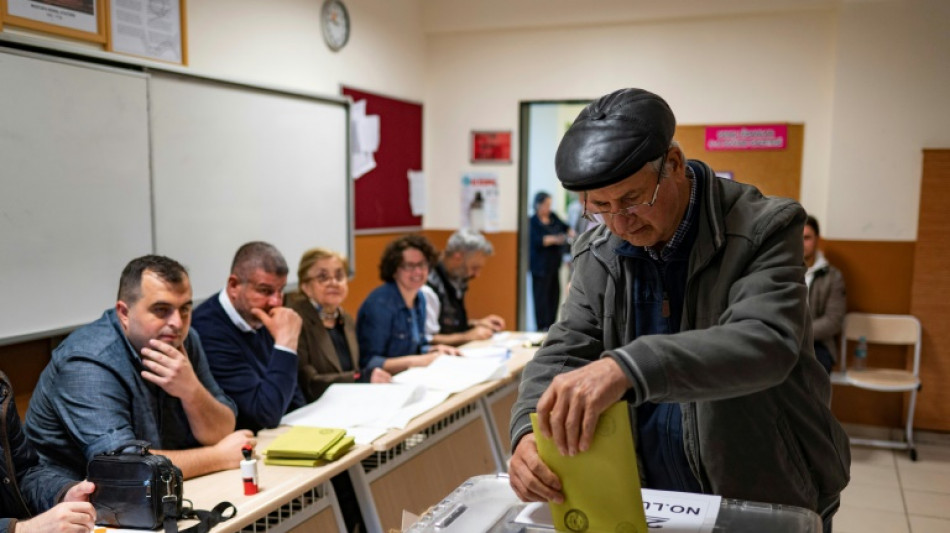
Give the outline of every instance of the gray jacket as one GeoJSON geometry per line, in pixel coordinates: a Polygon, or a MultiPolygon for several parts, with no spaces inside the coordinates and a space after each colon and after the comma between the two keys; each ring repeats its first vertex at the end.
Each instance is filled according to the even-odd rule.
{"type": "Polygon", "coordinates": [[[511,422],[512,445],[531,430],[529,414],[535,410],[538,400],[556,374],[573,370],[601,357],[614,357],[634,386],[626,394],[632,419],[636,406],[645,402],[681,402],[685,452],[703,491],[732,498],[796,505],[820,511],[835,500],[849,480],[850,452],[848,438],[829,410],[830,382],[814,355],[804,280],[802,233],[806,213],[792,200],[765,197],[754,187],[716,178],[708,165],[695,178],[706,180],[700,200],[699,229],[690,257],[681,332],[673,335],[648,335],[635,338],[631,324],[627,281],[633,279],[637,261],[620,257],[614,252],[622,241],[601,226],[582,235],[574,247],[575,271],[561,320],[552,327],[545,343],[525,369],[511,422]]]}
{"type": "Polygon", "coordinates": [[[828,262],[816,271],[808,291],[808,303],[811,314],[814,340],[822,342],[837,362],[838,349],[836,337],[841,333],[846,312],[846,292],[844,279],[842,273],[828,262]]]}

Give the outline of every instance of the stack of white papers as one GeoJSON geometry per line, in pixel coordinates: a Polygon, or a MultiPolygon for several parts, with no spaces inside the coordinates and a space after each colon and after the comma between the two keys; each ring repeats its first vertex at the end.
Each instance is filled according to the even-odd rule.
{"type": "Polygon", "coordinates": [[[509,348],[516,348],[528,346],[540,346],[546,334],[542,332],[501,332],[493,335],[491,342],[493,346],[509,348]]]}
{"type": "Polygon", "coordinates": [[[420,386],[433,390],[446,391],[452,393],[459,392],[472,386],[486,381],[503,378],[507,375],[508,369],[505,361],[495,358],[474,358],[450,356],[439,356],[428,367],[421,367],[411,368],[393,377],[393,382],[405,385],[420,386]]]}
{"type": "Polygon", "coordinates": [[[439,391],[428,391],[422,386],[395,384],[332,384],[319,399],[284,416],[280,423],[293,426],[333,427],[346,429],[348,435],[353,436],[357,444],[368,444],[392,429],[405,427],[411,419],[439,404],[447,398],[450,393],[439,391]]]}
{"type": "Polygon", "coordinates": [[[493,359],[501,361],[508,359],[510,356],[510,350],[505,346],[487,346],[468,348],[461,348],[460,352],[463,357],[475,359],[493,359]]]}

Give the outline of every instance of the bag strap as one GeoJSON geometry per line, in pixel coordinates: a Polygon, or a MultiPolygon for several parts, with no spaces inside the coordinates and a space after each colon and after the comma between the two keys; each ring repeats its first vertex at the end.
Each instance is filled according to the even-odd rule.
{"type": "Polygon", "coordinates": [[[182,510],[181,516],[176,516],[177,510],[177,497],[173,495],[163,496],[164,524],[164,533],[179,533],[177,521],[179,519],[198,519],[199,523],[183,530],[180,533],[206,533],[218,524],[235,516],[236,512],[235,506],[229,502],[222,502],[218,504],[210,511],[187,508],[182,510]]]}
{"type": "Polygon", "coordinates": [[[150,441],[138,440],[130,440],[123,443],[111,451],[107,452],[106,455],[120,455],[128,448],[134,448],[135,450],[133,453],[144,456],[149,454],[149,450],[151,445],[150,441]]]}

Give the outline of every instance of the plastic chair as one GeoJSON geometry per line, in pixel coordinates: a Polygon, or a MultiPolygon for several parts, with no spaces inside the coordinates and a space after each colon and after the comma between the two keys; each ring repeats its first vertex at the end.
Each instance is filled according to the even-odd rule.
{"type": "Polygon", "coordinates": [[[851,438],[851,442],[855,444],[898,449],[908,449],[911,461],[917,461],[917,455],[913,439],[913,420],[918,392],[921,386],[919,375],[921,344],[921,324],[915,316],[907,315],[873,314],[853,312],[846,314],[841,336],[840,357],[840,371],[835,373],[832,377],[833,382],[874,391],[910,393],[905,432],[905,441],[851,438]],[[912,371],[887,368],[875,368],[868,361],[864,370],[847,370],[847,341],[857,341],[864,336],[868,344],[909,345],[914,347],[912,371]]]}

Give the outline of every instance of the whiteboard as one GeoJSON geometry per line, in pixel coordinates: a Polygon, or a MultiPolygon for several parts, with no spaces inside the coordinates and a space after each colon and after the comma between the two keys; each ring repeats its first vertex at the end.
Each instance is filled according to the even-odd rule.
{"type": "Polygon", "coordinates": [[[224,287],[235,251],[243,243],[257,239],[272,243],[282,252],[290,269],[288,285],[295,284],[298,260],[304,251],[315,246],[330,248],[352,257],[351,238],[352,218],[348,155],[348,108],[347,103],[246,86],[156,72],[149,78],[149,88],[155,251],[176,259],[188,267],[196,301],[207,297],[224,287]]]}
{"type": "Polygon", "coordinates": [[[115,303],[120,273],[130,259],[152,251],[149,187],[148,123],[145,75],[0,49],[0,251],[0,292],[4,301],[0,315],[0,340],[59,330],[89,322],[115,303]]]}

